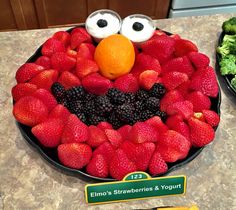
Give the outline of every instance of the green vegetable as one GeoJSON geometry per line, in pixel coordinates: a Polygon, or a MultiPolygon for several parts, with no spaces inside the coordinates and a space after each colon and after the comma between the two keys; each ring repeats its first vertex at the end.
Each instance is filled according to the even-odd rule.
{"type": "Polygon", "coordinates": [[[236,74],[235,77],[231,80],[231,84],[236,90],[236,74]]]}
{"type": "Polygon", "coordinates": [[[226,56],[227,55],[232,54],[236,55],[236,34],[234,35],[225,35],[223,39],[223,41],[219,47],[217,48],[217,52],[222,55],[222,57],[226,56]]]}
{"type": "Polygon", "coordinates": [[[221,68],[220,69],[222,75],[233,74],[233,75],[236,74],[236,56],[234,55],[227,55],[221,59],[220,64],[221,68]]]}
{"type": "Polygon", "coordinates": [[[236,34],[236,17],[233,17],[223,23],[222,28],[225,33],[230,34],[236,34]]]}

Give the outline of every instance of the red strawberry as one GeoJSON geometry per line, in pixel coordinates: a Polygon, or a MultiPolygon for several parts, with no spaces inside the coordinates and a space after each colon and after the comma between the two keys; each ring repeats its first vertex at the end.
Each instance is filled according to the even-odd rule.
{"type": "Polygon", "coordinates": [[[143,71],[139,76],[139,84],[142,88],[147,90],[151,89],[152,86],[157,82],[158,78],[158,73],[156,71],[150,70],[145,70],[147,71],[143,71]]]}
{"type": "Polygon", "coordinates": [[[99,74],[98,73],[94,73],[87,76],[82,79],[82,84],[85,89],[89,92],[94,94],[99,95],[105,94],[108,90],[108,89],[112,87],[112,84],[110,80],[103,77],[99,74]]]}
{"type": "Polygon", "coordinates": [[[117,130],[121,135],[122,137],[122,139],[127,140],[129,139],[129,134],[132,127],[133,126],[127,125],[125,125],[121,127],[117,130]]]}
{"type": "Polygon", "coordinates": [[[54,106],[54,110],[53,108],[52,110],[49,114],[48,118],[57,118],[61,119],[64,123],[65,124],[67,122],[68,118],[70,115],[70,113],[67,108],[66,109],[63,105],[59,104],[55,107],[54,106]]]}
{"type": "Polygon", "coordinates": [[[159,61],[151,56],[147,54],[143,53],[139,53],[136,58],[134,66],[130,73],[132,73],[135,77],[139,77],[139,74],[146,70],[151,70],[156,71],[159,75],[161,72],[161,67],[159,61]]]}
{"type": "Polygon", "coordinates": [[[172,37],[174,40],[181,39],[180,35],[176,34],[173,34],[169,36],[172,37]]]}
{"type": "Polygon", "coordinates": [[[161,156],[159,152],[155,151],[150,161],[149,166],[149,173],[153,176],[154,176],[165,173],[166,171],[167,173],[168,167],[166,163],[161,156]]]}
{"type": "Polygon", "coordinates": [[[87,165],[89,162],[92,156],[92,150],[87,144],[79,143],[66,143],[68,144],[63,144],[59,145],[57,149],[58,153],[58,157],[61,163],[66,166],[71,168],[80,169],[87,165]]]}
{"type": "Polygon", "coordinates": [[[47,107],[49,111],[50,112],[55,106],[56,108],[57,102],[55,98],[48,90],[43,89],[39,89],[33,93],[32,96],[33,96],[41,100],[47,107]]]}
{"type": "Polygon", "coordinates": [[[162,64],[164,63],[172,57],[174,52],[174,47],[175,43],[174,39],[170,37],[165,35],[160,35],[162,36],[158,36],[154,39],[151,39],[142,44],[141,47],[144,53],[148,54],[157,59],[162,64]]]}
{"type": "Polygon", "coordinates": [[[18,121],[21,123],[32,127],[33,126],[37,125],[37,124],[42,122],[47,119],[48,114],[48,110],[45,104],[39,99],[32,96],[27,96],[20,98],[14,105],[13,110],[13,114],[17,121],[18,121]]]}
{"type": "Polygon", "coordinates": [[[108,142],[105,142],[96,148],[93,153],[94,156],[99,154],[103,155],[103,156],[105,159],[107,163],[111,163],[110,162],[115,152],[115,150],[111,144],[111,143],[107,141],[108,142]]]}
{"type": "Polygon", "coordinates": [[[76,59],[73,58],[69,56],[64,52],[58,52],[54,53],[51,57],[51,64],[54,70],[55,69],[59,71],[60,72],[67,71],[71,70],[74,67],[76,63],[76,59]]]}
{"type": "Polygon", "coordinates": [[[22,97],[30,95],[36,91],[37,90],[37,86],[33,84],[27,83],[20,83],[16,85],[12,88],[11,92],[14,100],[15,101],[17,101],[22,97]]]}
{"type": "Polygon", "coordinates": [[[111,177],[112,177],[118,180],[122,180],[126,174],[136,171],[136,169],[137,169],[135,164],[129,160],[127,156],[123,150],[119,149],[117,149],[110,163],[109,170],[111,177]]]}
{"type": "Polygon", "coordinates": [[[67,89],[77,86],[80,86],[81,84],[81,82],[78,77],[73,74],[73,73],[67,71],[63,71],[65,72],[62,72],[58,80],[59,84],[60,83],[67,89]]]}
{"type": "Polygon", "coordinates": [[[58,52],[65,52],[66,50],[64,44],[60,41],[56,40],[58,39],[51,38],[47,40],[43,45],[41,51],[42,55],[50,57],[55,53],[58,52]]]}
{"type": "Polygon", "coordinates": [[[168,116],[167,120],[166,118],[166,123],[165,124],[171,129],[178,123],[183,121],[183,119],[181,115],[177,114],[175,115],[168,116]]]}
{"type": "Polygon", "coordinates": [[[130,141],[125,140],[124,143],[123,141],[120,147],[120,149],[122,149],[130,160],[133,162],[135,162],[137,159],[137,145],[139,144],[136,144],[130,141]]]}
{"type": "Polygon", "coordinates": [[[64,129],[61,140],[63,144],[64,143],[78,143],[87,141],[89,137],[89,133],[88,128],[76,115],[72,114],[69,117],[64,129]]]}
{"type": "Polygon", "coordinates": [[[167,108],[167,114],[170,115],[178,114],[182,116],[184,119],[188,119],[193,116],[194,112],[193,114],[193,106],[191,102],[186,100],[184,101],[176,102],[167,108]]]}
{"type": "Polygon", "coordinates": [[[162,73],[164,74],[168,72],[175,71],[187,74],[189,78],[190,78],[193,72],[194,72],[194,68],[192,66],[190,61],[189,60],[187,56],[182,56],[184,57],[180,57],[174,58],[166,62],[162,67],[162,73]]]}
{"type": "Polygon", "coordinates": [[[77,60],[76,71],[77,76],[81,79],[90,74],[93,73],[97,72],[99,69],[99,68],[96,62],[92,60],[81,58],[77,60]]]}
{"type": "Polygon", "coordinates": [[[187,74],[175,71],[173,72],[169,72],[163,75],[162,79],[162,83],[163,83],[167,90],[173,90],[183,83],[187,81],[188,81],[188,77],[187,74]]]}
{"type": "Polygon", "coordinates": [[[205,120],[204,116],[202,112],[195,112],[193,117],[201,121],[205,122],[205,120]]]}
{"type": "Polygon", "coordinates": [[[211,67],[207,67],[207,68],[196,71],[193,75],[191,81],[190,87],[191,89],[200,91],[204,94],[211,97],[216,97],[218,93],[219,90],[217,81],[215,73],[213,68],[211,67]]]}
{"type": "Polygon", "coordinates": [[[86,169],[87,173],[88,173],[93,176],[98,177],[104,178],[108,176],[109,170],[108,164],[105,159],[103,155],[99,154],[97,155],[92,157],[92,158],[86,167],[86,169]]]}
{"type": "Polygon", "coordinates": [[[92,147],[96,147],[102,144],[107,141],[108,141],[108,139],[104,131],[101,129],[93,125],[92,125],[90,126],[89,127],[89,137],[87,141],[87,144],[91,146],[92,147]]]}
{"type": "Polygon", "coordinates": [[[82,43],[82,45],[81,43],[77,49],[78,53],[77,52],[77,57],[80,58],[94,60],[95,46],[93,44],[87,43],[82,43]]]}
{"type": "Polygon", "coordinates": [[[51,67],[51,61],[49,57],[45,56],[42,56],[38,57],[38,58],[35,62],[35,64],[42,66],[46,69],[50,69],[51,67]]]}
{"type": "Polygon", "coordinates": [[[116,79],[114,83],[114,87],[124,92],[131,92],[136,93],[139,88],[138,82],[136,78],[131,74],[128,74],[124,75],[116,79]]]}
{"type": "Polygon", "coordinates": [[[53,83],[57,81],[58,76],[58,72],[55,70],[45,70],[43,71],[42,71],[30,80],[30,83],[34,84],[39,88],[43,88],[49,90],[50,90],[51,87],[53,83]]]}
{"type": "Polygon", "coordinates": [[[117,148],[122,144],[123,140],[121,135],[118,131],[111,129],[105,129],[105,133],[108,139],[114,148],[117,148]]]}
{"type": "Polygon", "coordinates": [[[66,54],[71,57],[77,59],[77,51],[74,50],[73,51],[69,45],[66,50],[66,54]]]}
{"type": "Polygon", "coordinates": [[[178,90],[182,95],[183,96],[185,97],[190,91],[189,87],[191,83],[191,81],[190,80],[186,80],[188,81],[184,82],[175,89],[178,90]]]}
{"type": "Polygon", "coordinates": [[[208,124],[197,119],[193,117],[191,118],[190,118],[188,122],[190,129],[190,140],[193,146],[197,147],[201,147],[206,145],[213,141],[215,134],[214,129],[208,124]]]}
{"type": "Polygon", "coordinates": [[[101,122],[99,123],[98,123],[97,127],[103,130],[108,129],[112,129],[112,125],[110,123],[106,122],[101,122]]]}
{"type": "MultiPolygon", "coordinates": [[[[170,118],[172,117],[169,117],[166,122],[166,123],[170,129],[175,131],[181,134],[188,140],[189,140],[189,137],[190,133],[188,125],[183,121],[181,119],[180,121],[176,119],[178,118],[172,119],[170,118]],[[175,119],[176,121],[176,122],[174,125],[173,123],[175,119]],[[171,121],[173,122],[170,122],[171,121]]],[[[179,115],[175,115],[173,116],[177,116],[179,115]]]]}
{"type": "Polygon", "coordinates": [[[186,55],[190,52],[197,52],[198,50],[197,46],[195,44],[188,40],[182,39],[178,39],[176,40],[175,41],[175,55],[176,57],[180,57],[186,55]]]}
{"type": "Polygon", "coordinates": [[[155,150],[155,144],[151,142],[145,142],[145,143],[137,145],[136,150],[136,159],[135,163],[137,167],[137,170],[142,171],[146,171],[149,165],[149,163],[155,150]]]}
{"type": "Polygon", "coordinates": [[[61,137],[63,131],[64,123],[62,120],[53,118],[55,119],[48,119],[45,121],[33,127],[31,130],[34,135],[39,141],[43,146],[48,147],[55,147],[59,145],[61,137]]]}
{"type": "Polygon", "coordinates": [[[161,139],[157,147],[157,151],[161,154],[162,157],[165,162],[174,162],[178,160],[183,159],[187,156],[190,149],[190,143],[184,136],[177,132],[173,130],[168,130],[166,133],[161,136],[161,139]]]}
{"type": "Polygon", "coordinates": [[[34,63],[26,63],[22,65],[17,71],[15,77],[17,81],[17,83],[24,83],[28,81],[39,73],[43,70],[44,70],[44,67],[36,64],[34,63]]]}
{"type": "Polygon", "coordinates": [[[70,43],[70,34],[68,32],[64,31],[59,31],[55,33],[53,33],[55,34],[51,37],[57,40],[62,42],[65,46],[68,46],[70,43]]]}
{"type": "Polygon", "coordinates": [[[190,52],[188,55],[188,57],[192,63],[195,67],[196,69],[203,68],[207,67],[210,63],[210,61],[209,57],[202,53],[196,52],[190,52]]]}
{"type": "Polygon", "coordinates": [[[167,92],[161,100],[160,104],[160,108],[162,111],[166,111],[168,107],[168,106],[172,106],[172,104],[176,102],[183,101],[184,99],[180,92],[176,90],[172,90],[172,91],[167,92]]]}
{"type": "Polygon", "coordinates": [[[219,115],[215,112],[211,110],[202,110],[202,112],[206,122],[212,126],[214,127],[218,125],[220,121],[220,119],[219,115]]]}
{"type": "Polygon", "coordinates": [[[151,39],[155,39],[157,36],[166,35],[166,33],[164,31],[160,30],[155,30],[153,36],[152,35],[151,39]]]}
{"type": "Polygon", "coordinates": [[[158,134],[155,129],[155,128],[144,122],[136,122],[132,127],[132,128],[130,132],[130,136],[129,137],[131,141],[135,143],[152,142],[156,142],[158,139],[158,134]]]}
{"type": "Polygon", "coordinates": [[[81,28],[75,28],[77,29],[73,29],[71,33],[71,48],[74,49],[78,47],[79,47],[80,44],[84,42],[88,43],[92,43],[92,39],[91,37],[86,30],[87,29],[81,28]]]}
{"type": "Polygon", "coordinates": [[[146,123],[151,126],[155,128],[156,131],[160,134],[165,133],[168,129],[168,127],[164,124],[159,116],[155,116],[145,121],[145,123],[146,123]]]}
{"type": "Polygon", "coordinates": [[[201,92],[199,91],[194,91],[192,92],[186,96],[186,99],[192,103],[193,105],[193,111],[196,112],[200,112],[204,109],[210,109],[211,105],[211,101],[210,101],[209,97],[208,97],[201,92]]]}

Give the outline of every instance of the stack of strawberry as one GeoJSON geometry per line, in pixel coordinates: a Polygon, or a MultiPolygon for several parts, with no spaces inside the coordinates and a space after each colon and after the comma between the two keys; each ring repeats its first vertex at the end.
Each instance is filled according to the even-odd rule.
{"type": "Polygon", "coordinates": [[[52,148],[57,147],[59,159],[63,165],[72,168],[86,170],[87,173],[96,177],[111,177],[120,180],[127,174],[134,171],[146,171],[154,176],[164,173],[168,170],[168,164],[186,158],[191,147],[201,147],[211,142],[214,138],[214,129],[218,124],[220,119],[217,113],[211,109],[211,99],[218,96],[218,85],[213,68],[209,66],[209,59],[206,55],[199,53],[196,45],[189,41],[182,39],[177,35],[168,36],[163,32],[157,30],[152,38],[144,43],[139,50],[135,47],[136,55],[135,63],[130,73],[112,81],[99,74],[99,68],[93,58],[95,47],[90,36],[84,28],[74,28],[71,33],[63,31],[57,32],[43,44],[41,51],[42,55],[33,63],[26,63],[19,68],[16,73],[17,85],[12,88],[12,93],[14,101],[13,113],[17,121],[33,128],[31,130],[42,146],[52,148]],[[140,88],[148,90],[156,83],[163,83],[167,91],[160,103],[160,109],[167,113],[167,119],[164,123],[159,116],[155,116],[143,122],[137,122],[132,126],[127,124],[116,130],[107,122],[100,122],[97,126],[93,125],[88,126],[75,115],[70,113],[63,105],[57,103],[50,89],[53,83],[59,81],[66,89],[81,85],[90,93],[98,95],[105,94],[109,88],[114,87],[124,92],[135,92],[140,88]]]}

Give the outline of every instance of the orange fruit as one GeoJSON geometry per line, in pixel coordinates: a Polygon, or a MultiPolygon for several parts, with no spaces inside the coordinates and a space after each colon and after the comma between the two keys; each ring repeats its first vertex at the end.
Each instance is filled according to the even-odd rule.
{"type": "Polygon", "coordinates": [[[96,48],[94,58],[98,65],[100,69],[100,73],[105,77],[110,79],[114,79],[119,77],[130,72],[135,60],[135,55],[134,48],[132,43],[129,39],[122,35],[118,34],[114,34],[104,39],[100,42],[96,48]]]}

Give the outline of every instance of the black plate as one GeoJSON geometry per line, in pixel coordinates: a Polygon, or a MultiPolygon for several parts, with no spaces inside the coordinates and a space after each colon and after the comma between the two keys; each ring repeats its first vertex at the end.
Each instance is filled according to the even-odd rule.
{"type": "MultiPolygon", "coordinates": [[[[220,54],[216,52],[216,71],[219,72],[217,73],[223,77],[225,81],[227,87],[234,96],[236,96],[236,90],[231,84],[231,80],[232,80],[234,76],[232,75],[223,75],[222,76],[220,72],[220,64],[221,56],[220,54]]],[[[223,39],[225,35],[225,34],[226,33],[222,32],[219,37],[218,44],[219,47],[223,41],[223,39]]]]}
{"type": "MultiPolygon", "coordinates": [[[[40,144],[40,143],[31,132],[31,127],[22,124],[18,122],[16,122],[17,125],[21,133],[24,138],[46,161],[48,163],[56,169],[64,173],[69,175],[78,177],[86,181],[115,181],[115,179],[111,178],[103,178],[95,177],[86,173],[84,169],[80,170],[69,168],[61,164],[58,158],[57,153],[57,149],[55,148],[47,148],[40,144]]],[[[163,176],[183,166],[191,161],[200,154],[204,147],[200,147],[202,148],[191,148],[187,157],[183,160],[178,161],[174,163],[170,163],[168,164],[168,168],[169,168],[167,172],[157,176],[163,176]]],[[[216,98],[211,98],[212,105],[211,108],[213,110],[220,114],[221,93],[220,92],[216,98]]],[[[41,50],[42,46],[40,46],[36,51],[27,61],[28,62],[34,62],[40,55],[41,57],[41,50]]],[[[82,25],[78,25],[78,27],[84,27],[84,24],[80,24],[82,25]]],[[[74,28],[70,28],[72,29],[66,30],[69,32],[74,28]]],[[[168,32],[164,32],[170,35],[172,34],[168,32]]],[[[216,126],[215,131],[217,128],[216,126]]]]}

